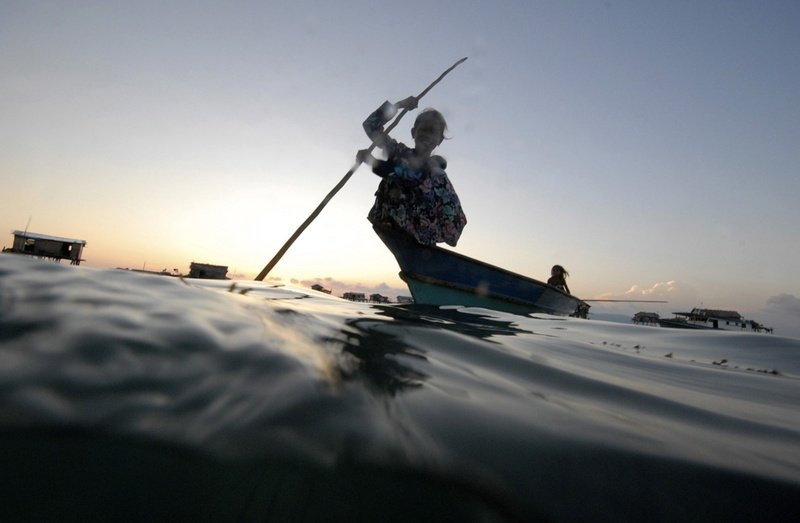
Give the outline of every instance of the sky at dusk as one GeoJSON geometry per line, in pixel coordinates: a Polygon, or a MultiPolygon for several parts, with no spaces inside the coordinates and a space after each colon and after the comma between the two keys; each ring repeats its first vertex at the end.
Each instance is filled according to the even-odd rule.
{"type": "MultiPolygon", "coordinates": [[[[555,262],[571,271],[570,288],[582,298],[661,299],[669,304],[605,306],[626,315],[645,308],[667,314],[696,306],[737,310],[788,335],[800,337],[800,206],[800,3],[793,1],[622,2],[498,1],[91,2],[0,2],[0,245],[10,246],[14,229],[87,240],[84,266],[187,270],[191,261],[227,265],[235,277],[252,279],[353,164],[356,151],[370,145],[360,123],[385,100],[396,101],[419,92],[459,58],[469,57],[422,100],[420,106],[440,109],[449,122],[449,138],[439,148],[469,221],[455,251],[542,280],[555,262]]],[[[361,289],[406,294],[395,260],[375,236],[366,218],[379,178],[362,166],[268,275],[273,281],[320,282],[338,293],[361,289]]],[[[411,112],[392,134],[410,144],[411,112]]]]}

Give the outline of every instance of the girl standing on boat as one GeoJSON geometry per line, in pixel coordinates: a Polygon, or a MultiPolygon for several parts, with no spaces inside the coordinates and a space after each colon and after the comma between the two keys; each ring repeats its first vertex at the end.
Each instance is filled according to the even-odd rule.
{"type": "Polygon", "coordinates": [[[411,235],[421,244],[430,245],[440,242],[455,246],[467,221],[456,193],[445,171],[447,161],[439,155],[430,155],[443,140],[447,125],[445,119],[438,110],[426,109],[419,114],[411,131],[415,144],[413,149],[397,141],[385,133],[383,126],[393,118],[399,109],[413,110],[418,106],[418,99],[412,96],[393,104],[386,102],[365,120],[363,127],[374,144],[385,152],[387,160],[376,159],[366,149],[358,152],[357,161],[366,163],[372,167],[373,172],[382,178],[377,191],[375,202],[367,217],[374,225],[399,229],[411,235]]]}

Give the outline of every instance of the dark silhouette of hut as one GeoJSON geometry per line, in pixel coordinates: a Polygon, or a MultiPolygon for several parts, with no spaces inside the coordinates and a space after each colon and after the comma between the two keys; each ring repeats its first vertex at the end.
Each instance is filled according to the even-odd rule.
{"type": "Polygon", "coordinates": [[[377,293],[375,293],[370,295],[369,300],[370,302],[377,303],[389,303],[389,298],[377,293]]]}
{"type": "Polygon", "coordinates": [[[189,276],[190,278],[207,279],[214,279],[223,280],[227,279],[228,266],[215,265],[203,263],[191,262],[189,276]]]}
{"type": "Polygon", "coordinates": [[[752,320],[745,319],[739,312],[731,310],[725,310],[698,308],[694,308],[689,312],[674,312],[675,317],[671,319],[660,319],[660,325],[664,327],[700,329],[739,330],[745,330],[749,328],[756,332],[766,331],[772,333],[772,329],[752,320]]]}
{"type": "Polygon", "coordinates": [[[2,252],[8,252],[21,254],[53,260],[59,262],[63,259],[69,260],[71,265],[79,265],[81,261],[86,261],[80,256],[87,242],[84,240],[59,237],[25,231],[13,231],[14,241],[12,248],[4,248],[2,252]]]}
{"type": "Polygon", "coordinates": [[[658,313],[652,312],[637,312],[632,319],[634,324],[644,324],[659,325],[660,317],[658,313]]]}
{"type": "Polygon", "coordinates": [[[364,293],[350,292],[345,292],[341,297],[347,300],[359,302],[366,302],[367,299],[364,293]]]}

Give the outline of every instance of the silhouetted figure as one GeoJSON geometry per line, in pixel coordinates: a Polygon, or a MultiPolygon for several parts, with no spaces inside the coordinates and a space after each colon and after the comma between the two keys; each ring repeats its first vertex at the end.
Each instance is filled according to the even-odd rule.
{"type": "Polygon", "coordinates": [[[571,295],[571,293],[567,284],[566,279],[570,274],[560,265],[554,265],[551,269],[551,276],[548,280],[547,283],[571,295]]]}
{"type": "Polygon", "coordinates": [[[412,96],[393,104],[386,102],[366,119],[363,126],[367,134],[376,146],[385,152],[387,160],[379,160],[364,150],[358,152],[357,161],[365,162],[372,167],[373,172],[382,178],[377,191],[375,202],[367,217],[374,225],[402,230],[412,236],[421,244],[430,245],[440,242],[455,246],[467,221],[456,193],[445,171],[446,161],[440,156],[431,156],[432,151],[443,141],[447,125],[441,113],[433,109],[426,109],[419,114],[411,131],[415,144],[413,149],[396,141],[384,132],[384,125],[391,120],[399,109],[415,109],[419,100],[412,96]]]}

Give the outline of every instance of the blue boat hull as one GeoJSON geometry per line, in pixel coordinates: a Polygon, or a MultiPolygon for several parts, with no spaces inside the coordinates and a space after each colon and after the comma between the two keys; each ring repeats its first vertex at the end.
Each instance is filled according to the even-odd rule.
{"type": "Polygon", "coordinates": [[[585,316],[589,306],[581,300],[545,283],[438,247],[421,245],[403,233],[375,227],[375,231],[395,257],[401,269],[400,276],[406,283],[416,303],[428,305],[456,305],[480,307],[520,314],[538,312],[562,315],[585,316]]]}

